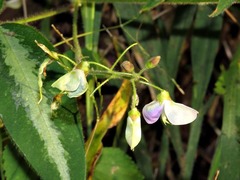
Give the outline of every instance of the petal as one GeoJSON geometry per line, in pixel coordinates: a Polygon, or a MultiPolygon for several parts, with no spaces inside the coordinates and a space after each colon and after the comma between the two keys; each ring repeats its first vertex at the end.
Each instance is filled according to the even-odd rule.
{"type": "Polygon", "coordinates": [[[140,117],[134,120],[134,122],[129,116],[127,119],[127,124],[125,132],[125,137],[132,151],[137,146],[141,139],[141,121],[140,117]]]}
{"type": "Polygon", "coordinates": [[[180,103],[176,103],[172,101],[168,100],[165,100],[164,103],[164,112],[169,122],[174,125],[184,125],[193,122],[196,118],[198,113],[199,112],[194,109],[185,105],[184,105],[180,103]]]}
{"type": "Polygon", "coordinates": [[[69,91],[68,93],[68,97],[71,98],[77,97],[85,93],[88,88],[88,84],[85,76],[84,73],[82,77],[79,81],[80,81],[80,83],[78,87],[75,91],[69,91]]]}
{"type": "Polygon", "coordinates": [[[56,81],[52,84],[52,88],[53,87],[60,89],[62,91],[75,91],[78,87],[80,83],[80,79],[84,76],[85,77],[84,73],[83,71],[78,69],[75,69],[73,70],[68,73],[67,73],[61,77],[56,81]]]}
{"type": "Polygon", "coordinates": [[[156,122],[159,118],[162,113],[163,108],[163,104],[162,106],[158,101],[153,101],[150,103],[145,105],[142,111],[143,116],[145,120],[148,124],[152,124],[156,122]]]}

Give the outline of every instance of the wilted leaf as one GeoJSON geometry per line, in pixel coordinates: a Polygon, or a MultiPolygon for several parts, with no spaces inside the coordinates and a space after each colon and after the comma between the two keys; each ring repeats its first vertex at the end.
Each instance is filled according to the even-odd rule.
{"type": "Polygon", "coordinates": [[[123,117],[127,109],[131,95],[131,86],[129,81],[128,80],[124,80],[120,88],[109,105],[108,106],[106,110],[101,117],[98,123],[97,128],[93,132],[89,138],[86,144],[86,153],[88,172],[92,170],[91,168],[92,168],[95,158],[99,152],[102,146],[102,140],[108,129],[113,126],[117,124],[123,117]]]}

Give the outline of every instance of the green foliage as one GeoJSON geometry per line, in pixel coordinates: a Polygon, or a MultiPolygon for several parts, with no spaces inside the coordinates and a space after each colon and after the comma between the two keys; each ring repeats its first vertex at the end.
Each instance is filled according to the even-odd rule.
{"type": "Polygon", "coordinates": [[[14,179],[18,180],[29,179],[37,179],[36,175],[34,174],[30,168],[30,167],[19,154],[12,144],[8,144],[5,148],[3,152],[3,160],[5,173],[4,173],[7,179],[14,179]]]}
{"type": "Polygon", "coordinates": [[[117,148],[103,148],[101,157],[100,158],[98,162],[94,171],[93,179],[95,180],[108,179],[126,179],[124,180],[139,179],[137,180],[145,179],[143,177],[133,162],[124,152],[117,148]]]}
{"type": "Polygon", "coordinates": [[[213,13],[209,16],[212,17],[219,15],[219,14],[224,12],[225,9],[229,8],[232,4],[236,2],[235,0],[226,0],[228,1],[224,0],[219,0],[219,1],[216,8],[213,13]]]}
{"type": "Polygon", "coordinates": [[[0,0],[0,13],[2,11],[3,7],[3,0],[0,0]]]}
{"type": "Polygon", "coordinates": [[[219,172],[219,179],[240,179],[240,173],[236,167],[240,167],[240,158],[239,160],[240,152],[240,145],[239,141],[240,135],[240,123],[239,119],[240,115],[240,107],[239,102],[240,98],[239,94],[240,86],[239,81],[240,83],[240,69],[239,64],[240,54],[240,50],[239,45],[236,53],[233,58],[233,60],[228,70],[224,73],[224,77],[226,82],[226,91],[224,95],[224,104],[223,119],[222,132],[219,138],[216,151],[214,157],[210,173],[209,179],[215,175],[218,170],[219,172]]]}
{"type": "MultiPolygon", "coordinates": [[[[205,15],[211,12],[211,8],[207,7],[200,7],[199,6],[194,25],[194,29],[191,46],[192,52],[191,56],[192,58],[193,74],[193,78],[196,84],[193,88],[193,93],[192,106],[198,109],[203,108],[204,97],[206,93],[207,87],[209,83],[214,64],[215,58],[215,53],[211,53],[217,51],[219,44],[219,36],[215,36],[220,32],[222,25],[222,18],[219,17],[211,19],[205,15]],[[198,33],[200,29],[204,29],[204,32],[198,33]],[[201,74],[204,68],[204,76],[201,74]]],[[[199,115],[199,118],[191,125],[191,129],[189,143],[186,156],[186,165],[184,168],[184,173],[183,177],[187,179],[191,177],[193,167],[194,163],[194,157],[196,153],[202,125],[203,117],[199,115]]]]}
{"type": "Polygon", "coordinates": [[[49,102],[46,96],[45,96],[40,104],[38,104],[39,92],[38,94],[37,73],[36,67],[45,57],[43,51],[35,44],[34,39],[49,46],[50,49],[53,49],[50,43],[44,38],[34,29],[28,26],[11,23],[1,24],[0,31],[1,57],[0,66],[2,74],[0,83],[1,81],[2,92],[0,96],[1,102],[0,108],[4,124],[13,141],[30,164],[42,178],[47,179],[52,176],[57,179],[69,179],[72,177],[77,176],[77,174],[72,174],[72,170],[77,169],[80,177],[84,177],[84,168],[85,170],[83,147],[83,137],[76,129],[74,138],[80,142],[76,148],[80,149],[77,154],[79,158],[78,163],[74,162],[77,159],[72,157],[76,155],[73,151],[67,150],[64,142],[68,136],[65,137],[63,132],[57,128],[51,118],[51,111],[49,102]]]}

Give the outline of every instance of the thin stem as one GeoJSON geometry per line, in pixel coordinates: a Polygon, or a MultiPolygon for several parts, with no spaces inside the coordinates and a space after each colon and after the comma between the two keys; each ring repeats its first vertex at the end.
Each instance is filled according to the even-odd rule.
{"type": "Polygon", "coordinates": [[[91,135],[90,140],[86,149],[86,156],[87,156],[89,149],[92,143],[93,138],[95,134],[98,124],[99,124],[100,116],[98,108],[96,101],[94,97],[92,97],[93,99],[93,101],[96,113],[96,123],[93,130],[91,135]]]}
{"type": "Polygon", "coordinates": [[[144,81],[138,81],[141,83],[152,87],[160,91],[164,91],[165,90],[151,83],[144,81]]]}
{"type": "MultiPolygon", "coordinates": [[[[111,30],[116,29],[122,27],[123,27],[128,24],[135,20],[137,18],[134,18],[130,20],[125,22],[125,23],[119,25],[113,26],[106,28],[102,28],[102,29],[90,32],[88,32],[80,34],[77,35],[77,38],[79,38],[89,35],[93,34],[93,33],[106,31],[106,29],[111,30]]],[[[60,46],[61,45],[65,43],[73,40],[73,37],[66,39],[63,41],[61,41],[55,44],[54,47],[60,46]]]]}
{"type": "Polygon", "coordinates": [[[82,54],[78,39],[77,37],[78,33],[78,28],[77,26],[78,22],[77,24],[78,18],[79,4],[78,0],[75,0],[74,2],[74,6],[73,21],[73,39],[75,54],[75,60],[78,64],[79,63],[81,62],[82,54]]]}
{"type": "Polygon", "coordinates": [[[124,72],[110,71],[103,71],[99,70],[95,70],[93,71],[89,71],[89,75],[102,76],[111,76],[112,80],[113,78],[115,79],[119,79],[123,78],[127,79],[131,79],[136,78],[132,75],[134,74],[124,72]]]}
{"type": "Polygon", "coordinates": [[[86,155],[86,158],[90,147],[92,143],[93,138],[95,134],[97,127],[99,123],[99,118],[97,118],[96,123],[92,132],[88,145],[86,149],[85,157],[86,155]]]}
{"type": "Polygon", "coordinates": [[[92,95],[105,84],[112,78],[109,78],[107,79],[101,83],[101,84],[97,86],[95,90],[90,94],[90,96],[94,96],[92,95]]]}
{"type": "Polygon", "coordinates": [[[24,17],[26,20],[27,16],[27,9],[26,0],[22,0],[23,10],[24,17]]]}
{"type": "Polygon", "coordinates": [[[139,75],[143,74],[147,69],[148,71],[148,69],[144,67],[144,68],[139,71],[138,73],[139,75]]]}
{"type": "Polygon", "coordinates": [[[88,61],[89,64],[93,64],[103,68],[109,71],[110,71],[110,68],[107,67],[99,63],[92,61],[88,61]]]}
{"type": "Polygon", "coordinates": [[[77,65],[76,62],[75,62],[68,57],[64,55],[60,54],[57,55],[64,58],[67,60],[75,66],[77,65]]]}
{"type": "Polygon", "coordinates": [[[126,53],[129,49],[138,44],[139,43],[133,43],[133,44],[129,46],[129,47],[124,50],[124,51],[118,58],[112,66],[111,69],[112,71],[121,59],[126,53]]]}
{"type": "Polygon", "coordinates": [[[133,96],[131,105],[131,109],[135,108],[138,104],[138,98],[136,86],[134,80],[131,80],[131,82],[133,90],[133,96]]]}
{"type": "Polygon", "coordinates": [[[73,46],[69,43],[60,31],[52,24],[51,26],[53,29],[62,39],[70,48],[72,50],[73,50],[73,46]]]}

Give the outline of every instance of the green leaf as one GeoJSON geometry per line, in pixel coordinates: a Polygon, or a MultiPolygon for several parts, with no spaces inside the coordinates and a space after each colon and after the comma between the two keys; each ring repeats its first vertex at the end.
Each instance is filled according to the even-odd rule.
{"type": "Polygon", "coordinates": [[[143,179],[143,177],[137,168],[137,167],[130,158],[124,152],[117,148],[103,148],[103,151],[94,171],[94,173],[93,180],[111,179],[120,180],[124,179],[125,180],[130,180],[135,179],[139,180],[143,179]]]}
{"type": "Polygon", "coordinates": [[[92,50],[96,52],[97,52],[98,42],[99,36],[99,32],[96,32],[96,30],[100,28],[101,18],[101,5],[93,3],[84,3],[82,6],[81,10],[85,33],[93,32],[92,33],[92,34],[85,36],[85,45],[88,50],[92,50]]]}
{"type": "Polygon", "coordinates": [[[52,117],[53,120],[55,125],[59,130],[62,134],[61,141],[65,149],[65,153],[68,153],[69,156],[68,163],[70,171],[70,175],[71,179],[75,179],[84,180],[86,179],[86,162],[85,158],[84,139],[83,134],[80,117],[78,111],[77,104],[75,99],[70,99],[66,96],[64,96],[62,100],[62,102],[61,106],[58,110],[54,112],[54,117],[52,117]]]}
{"type": "Polygon", "coordinates": [[[24,157],[21,157],[17,151],[10,142],[5,148],[3,152],[3,162],[4,174],[6,178],[7,179],[22,180],[33,179],[37,179],[36,173],[35,175],[33,171],[28,165],[27,165],[23,158],[24,157]]]}
{"type": "Polygon", "coordinates": [[[235,1],[236,3],[236,0],[219,0],[218,4],[215,10],[208,16],[213,17],[214,17],[224,12],[224,10],[225,10],[231,6],[235,1]]]}
{"type": "MultiPolygon", "coordinates": [[[[0,113],[3,119],[4,124],[11,138],[28,162],[36,171],[39,176],[43,179],[71,179],[73,170],[79,174],[74,174],[74,177],[78,175],[78,179],[85,179],[85,169],[84,164],[80,163],[85,161],[83,150],[83,139],[79,132],[79,128],[75,130],[71,128],[67,130],[75,132],[76,138],[74,135],[69,143],[69,144],[76,143],[79,151],[76,157],[76,153],[72,153],[70,149],[68,149],[68,139],[64,137],[64,129],[59,129],[51,119],[51,113],[50,104],[45,95],[42,101],[39,105],[38,102],[39,97],[38,88],[38,66],[45,58],[45,53],[38,47],[34,41],[35,40],[46,45],[49,49],[53,50],[52,45],[40,34],[34,29],[28,26],[12,23],[8,23],[0,25],[0,69],[1,73],[0,80],[1,91],[0,96],[1,101],[0,108],[0,113]]],[[[64,125],[62,128],[68,129],[64,125]]],[[[64,119],[65,121],[69,121],[69,119],[64,119]]]]}
{"type": "Polygon", "coordinates": [[[220,32],[222,25],[222,17],[210,18],[206,15],[211,12],[211,8],[207,6],[199,6],[195,21],[194,26],[193,34],[191,44],[191,55],[193,71],[193,77],[195,84],[193,88],[192,106],[196,109],[200,111],[199,117],[191,124],[190,138],[189,139],[186,156],[186,160],[183,172],[183,179],[190,179],[191,177],[198,144],[202,128],[203,116],[202,112],[200,110],[203,106],[204,99],[205,95],[210,79],[215,59],[219,44],[219,40],[220,32]],[[204,69],[204,75],[202,74],[204,69]]]}
{"type": "Polygon", "coordinates": [[[224,95],[224,104],[223,117],[222,132],[219,138],[217,147],[212,164],[209,178],[213,177],[217,170],[219,170],[219,179],[240,179],[240,172],[238,167],[240,166],[240,124],[240,103],[239,105],[240,97],[239,93],[240,91],[240,65],[239,67],[240,59],[240,47],[239,45],[237,51],[234,56],[231,64],[229,68],[225,73],[226,87],[226,91],[224,95]]]}
{"type": "Polygon", "coordinates": [[[3,8],[3,0],[0,0],[0,14],[2,12],[3,8]]]}

